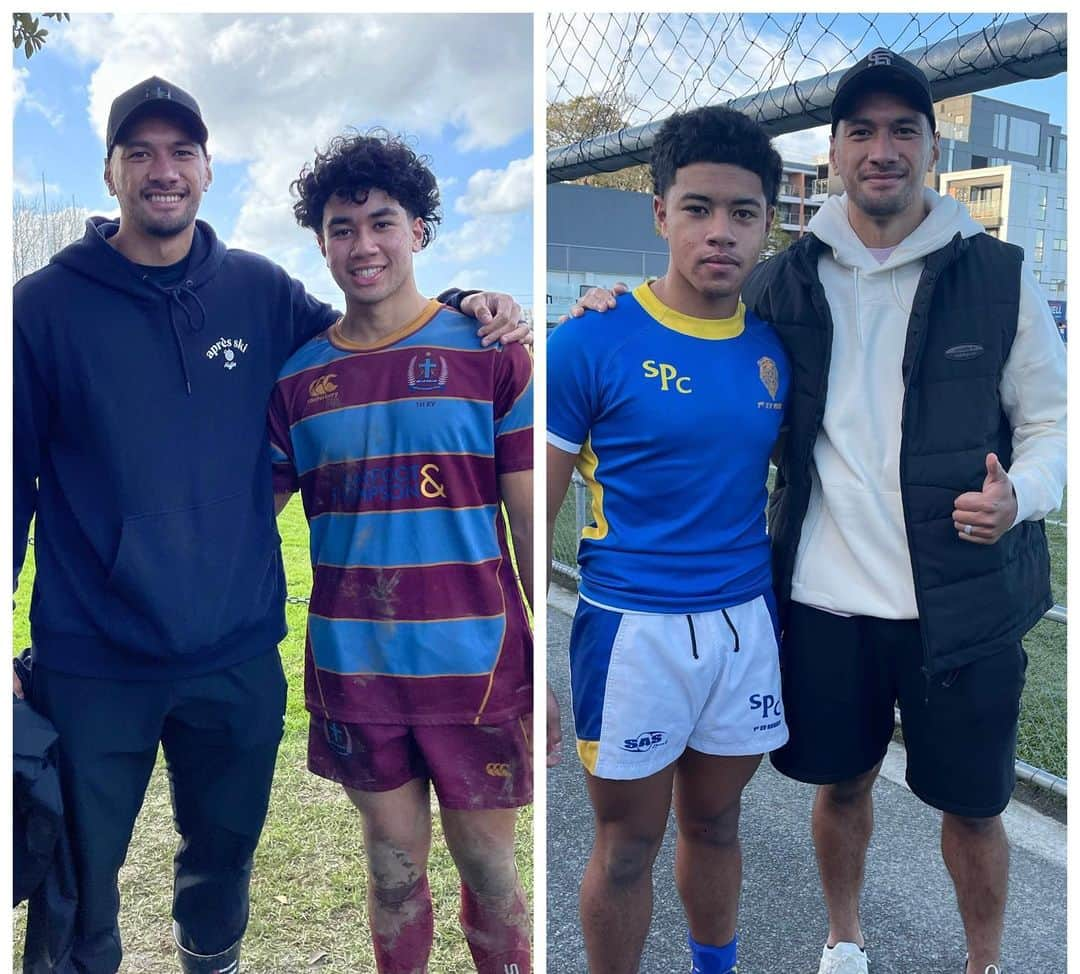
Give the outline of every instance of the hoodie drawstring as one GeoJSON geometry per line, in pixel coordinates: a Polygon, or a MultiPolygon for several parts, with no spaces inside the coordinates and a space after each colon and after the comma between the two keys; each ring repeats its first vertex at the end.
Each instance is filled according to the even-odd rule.
{"type": "Polygon", "coordinates": [[[142,279],[153,285],[166,296],[169,314],[169,321],[177,349],[186,389],[188,397],[192,394],[191,380],[182,340],[176,318],[175,308],[179,308],[186,317],[189,330],[197,333],[203,329],[207,318],[206,309],[194,289],[192,280],[188,280],[179,285],[166,288],[157,284],[146,274],[142,279]],[[197,307],[202,319],[197,322],[188,306],[182,299],[181,294],[189,295],[197,307]]]}

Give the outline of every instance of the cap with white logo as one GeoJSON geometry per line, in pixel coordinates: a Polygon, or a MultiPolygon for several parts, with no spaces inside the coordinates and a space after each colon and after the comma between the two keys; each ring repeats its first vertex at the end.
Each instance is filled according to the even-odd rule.
{"type": "Polygon", "coordinates": [[[849,116],[862,96],[871,92],[882,92],[896,95],[927,116],[932,132],[936,131],[936,122],[930,85],[924,73],[910,61],[883,47],[872,51],[844,73],[838,84],[831,108],[832,131],[834,135],[839,121],[849,116]]]}
{"type": "Polygon", "coordinates": [[[172,118],[185,128],[204,149],[208,136],[208,132],[197,103],[190,94],[160,77],[153,76],[117,96],[112,103],[107,125],[107,156],[121,138],[127,125],[144,116],[160,116],[172,118]]]}

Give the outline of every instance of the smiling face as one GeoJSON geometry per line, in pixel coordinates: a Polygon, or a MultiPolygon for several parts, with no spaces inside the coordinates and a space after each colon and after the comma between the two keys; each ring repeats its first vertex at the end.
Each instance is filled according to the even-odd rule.
{"type": "Polygon", "coordinates": [[[204,191],[209,187],[212,177],[209,161],[202,148],[185,129],[164,118],[148,117],[133,123],[122,144],[115,145],[105,167],[105,180],[111,195],[116,196],[121,212],[121,229],[125,234],[153,238],[170,238],[192,229],[204,191]]]}
{"type": "Polygon", "coordinates": [[[678,168],[674,181],[662,198],[654,197],[654,212],[662,235],[668,242],[670,251],[669,268],[657,293],[666,304],[685,314],[706,318],[730,317],[737,309],[742,283],[758,261],[773,210],[766,202],[760,177],[751,171],[732,164],[701,162],[678,168]]]}
{"type": "Polygon", "coordinates": [[[325,205],[319,244],[332,275],[350,303],[368,305],[376,304],[394,296],[405,287],[411,292],[415,290],[413,279],[413,254],[419,252],[423,244],[424,228],[422,219],[411,217],[401,205],[380,189],[372,189],[358,196],[363,202],[332,195],[325,205]]]}
{"type": "Polygon", "coordinates": [[[884,92],[866,94],[854,107],[849,116],[840,121],[830,146],[830,160],[843,181],[850,203],[867,218],[880,222],[895,220],[918,223],[924,213],[922,190],[926,173],[932,169],[939,157],[938,137],[930,131],[929,118],[903,100],[884,92]]]}

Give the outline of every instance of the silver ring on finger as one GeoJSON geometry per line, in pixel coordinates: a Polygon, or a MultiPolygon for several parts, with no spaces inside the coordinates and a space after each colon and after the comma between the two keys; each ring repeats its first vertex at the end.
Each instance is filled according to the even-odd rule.
{"type": "Polygon", "coordinates": [[[973,526],[970,524],[965,524],[963,530],[963,534],[970,536],[973,532],[973,526]]]}

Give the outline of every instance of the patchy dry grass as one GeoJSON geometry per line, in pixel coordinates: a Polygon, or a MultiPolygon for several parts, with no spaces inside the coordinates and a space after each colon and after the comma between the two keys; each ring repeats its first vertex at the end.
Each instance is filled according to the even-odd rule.
{"type": "MultiPolygon", "coordinates": [[[[337,785],[311,775],[305,768],[307,721],[302,692],[303,642],[306,605],[288,605],[289,635],[280,648],[290,686],[285,735],[279,754],[268,819],[256,857],[251,893],[251,918],[242,953],[245,974],[353,974],[375,971],[367,926],[365,894],[365,860],[357,813],[337,785]]],[[[159,758],[121,877],[121,929],[126,950],[120,974],[156,974],[176,970],[170,920],[172,857],[176,841],[163,765],[159,758]]],[[[429,969],[436,972],[466,972],[474,970],[458,921],[459,887],[456,871],[443,843],[437,816],[429,873],[436,914],[436,940],[429,969]]],[[[306,528],[300,503],[293,501],[279,519],[290,596],[308,596],[311,584],[306,528]]],[[[528,897],[532,897],[532,813],[526,808],[518,819],[518,863],[528,897]]],[[[16,650],[29,643],[26,613],[33,563],[24,568],[14,629],[16,650]]],[[[20,969],[25,909],[15,910],[15,970],[20,969]]]]}

